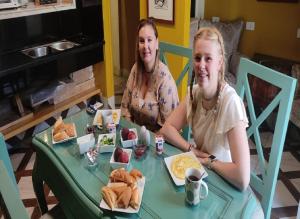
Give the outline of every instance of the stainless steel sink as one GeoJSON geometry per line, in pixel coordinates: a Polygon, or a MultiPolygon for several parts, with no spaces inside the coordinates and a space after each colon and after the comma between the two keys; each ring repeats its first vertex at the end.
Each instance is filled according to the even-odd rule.
{"type": "Polygon", "coordinates": [[[81,45],[70,41],[64,40],[60,41],[59,41],[43,45],[26,49],[22,50],[22,53],[31,57],[32,58],[37,58],[52,54],[69,49],[70,49],[76,46],[77,46],[81,45]]]}
{"type": "Polygon", "coordinates": [[[33,58],[36,58],[48,55],[51,52],[49,47],[47,46],[39,46],[41,47],[36,47],[23,50],[21,51],[25,54],[33,58]]]}
{"type": "Polygon", "coordinates": [[[57,41],[59,42],[55,42],[49,45],[50,48],[51,46],[51,48],[56,50],[61,51],[72,48],[75,46],[76,46],[80,45],[70,41],[57,41]]]}

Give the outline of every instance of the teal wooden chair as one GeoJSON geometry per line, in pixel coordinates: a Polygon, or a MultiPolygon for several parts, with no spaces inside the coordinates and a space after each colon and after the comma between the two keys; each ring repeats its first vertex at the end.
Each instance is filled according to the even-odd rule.
{"type": "MultiPolygon", "coordinates": [[[[180,85],[184,77],[188,74],[188,83],[189,85],[192,75],[193,68],[192,49],[181,46],[176,45],[164,42],[160,42],[159,45],[160,53],[159,53],[161,61],[168,66],[167,56],[165,55],[170,54],[187,58],[187,61],[179,75],[180,76],[176,79],[176,83],[177,87],[180,85]]],[[[182,136],[183,136],[185,140],[189,141],[190,139],[190,131],[191,131],[189,126],[188,126],[183,129],[182,136]]]]}
{"type": "Polygon", "coordinates": [[[238,94],[246,103],[249,115],[249,126],[247,130],[247,137],[253,137],[258,155],[258,159],[261,177],[258,177],[253,171],[251,174],[250,186],[261,195],[261,205],[266,219],[270,218],[273,199],[276,187],[277,180],[282,154],[285,139],[290,115],[295,89],[296,83],[296,79],[293,78],[271,69],[244,58],[241,58],[238,72],[238,76],[236,90],[238,94]],[[249,77],[250,75],[254,76],[271,84],[279,88],[279,92],[269,104],[259,115],[256,115],[253,103],[249,81],[249,77]],[[259,131],[262,124],[273,111],[277,115],[269,159],[264,154],[259,131]]]}
{"type": "MultiPolygon", "coordinates": [[[[25,219],[29,219],[27,211],[20,197],[19,192],[14,174],[7,149],[3,136],[0,132],[0,191],[0,205],[5,218],[20,219],[20,218],[25,219]]],[[[44,214],[41,218],[45,219],[48,218],[65,218],[64,214],[60,209],[59,204],[52,209],[44,214]]]]}

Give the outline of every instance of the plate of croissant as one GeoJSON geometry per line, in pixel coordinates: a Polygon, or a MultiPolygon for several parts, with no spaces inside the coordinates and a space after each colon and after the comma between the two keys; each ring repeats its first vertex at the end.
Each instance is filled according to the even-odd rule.
{"type": "Polygon", "coordinates": [[[59,117],[55,123],[53,128],[52,131],[52,143],[55,144],[64,142],[72,139],[77,138],[77,134],[75,124],[73,123],[64,123],[62,119],[62,117],[59,117]]]}
{"type": "Polygon", "coordinates": [[[129,173],[123,168],[118,168],[120,169],[113,170],[110,175],[110,179],[108,184],[101,189],[102,199],[100,203],[100,207],[104,209],[121,212],[128,213],[138,213],[141,204],[144,188],[145,182],[145,178],[139,170],[133,168],[129,173]]]}

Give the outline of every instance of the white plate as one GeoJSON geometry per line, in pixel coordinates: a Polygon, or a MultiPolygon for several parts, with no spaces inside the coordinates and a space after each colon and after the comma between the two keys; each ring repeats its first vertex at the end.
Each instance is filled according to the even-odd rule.
{"type": "Polygon", "coordinates": [[[108,133],[106,134],[100,134],[98,137],[98,143],[100,147],[100,153],[113,152],[115,148],[116,138],[116,134],[114,133],[108,133]],[[104,136],[107,136],[109,138],[113,138],[113,144],[109,145],[108,144],[104,144],[100,143],[104,136]]]}
{"type": "MultiPolygon", "coordinates": [[[[139,205],[137,209],[135,209],[130,206],[126,209],[120,208],[113,208],[112,211],[122,212],[127,213],[137,213],[139,211],[142,199],[145,183],[145,177],[142,177],[137,183],[137,187],[140,195],[139,198],[139,205]]],[[[104,200],[103,198],[100,203],[100,208],[111,210],[109,206],[108,206],[104,200]]],[[[109,182],[108,185],[110,184],[109,182]]]]}
{"type": "Polygon", "coordinates": [[[71,124],[73,125],[75,132],[75,136],[68,138],[65,139],[60,141],[55,141],[53,135],[53,129],[52,129],[51,133],[52,131],[52,144],[62,143],[73,139],[76,138],[77,138],[77,134],[76,127],[74,123],[71,124]]]}
{"type": "MultiPolygon", "coordinates": [[[[167,168],[174,182],[177,186],[181,186],[185,184],[185,180],[183,179],[178,179],[173,173],[171,169],[171,166],[172,160],[178,156],[183,155],[189,155],[193,157],[196,161],[197,159],[193,152],[185,152],[187,153],[183,153],[176,155],[164,158],[167,168]]],[[[207,177],[208,175],[206,171],[203,166],[202,164],[201,166],[201,170],[200,168],[201,174],[204,173],[203,177],[201,178],[207,177]]]]}
{"type": "Polygon", "coordinates": [[[109,123],[113,122],[112,117],[112,113],[115,112],[117,113],[117,118],[115,122],[115,124],[119,124],[120,119],[121,111],[120,109],[115,109],[111,110],[97,110],[97,111],[94,118],[93,123],[93,125],[97,125],[97,118],[100,112],[102,115],[103,126],[107,127],[106,126],[106,124],[109,123]]]}

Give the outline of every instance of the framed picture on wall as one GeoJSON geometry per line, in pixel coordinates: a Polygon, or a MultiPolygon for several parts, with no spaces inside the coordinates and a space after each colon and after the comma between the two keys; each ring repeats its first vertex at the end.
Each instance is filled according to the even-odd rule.
{"type": "Polygon", "coordinates": [[[164,23],[174,24],[174,11],[175,5],[174,0],[147,0],[147,7],[148,17],[153,17],[156,21],[164,23]]]}
{"type": "Polygon", "coordinates": [[[258,1],[273,2],[282,2],[285,3],[283,2],[288,3],[296,3],[299,1],[297,0],[256,0],[258,1]]]}

